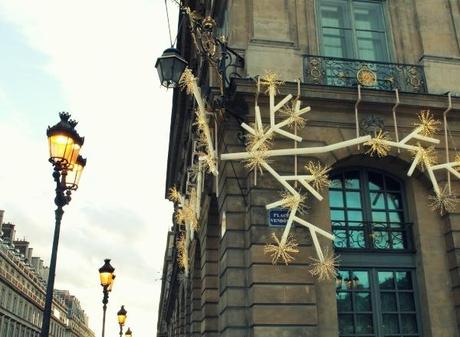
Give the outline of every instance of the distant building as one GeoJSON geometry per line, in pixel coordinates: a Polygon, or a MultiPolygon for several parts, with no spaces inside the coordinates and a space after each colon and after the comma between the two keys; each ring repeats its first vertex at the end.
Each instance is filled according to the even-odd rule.
{"type": "MultiPolygon", "coordinates": [[[[3,217],[4,211],[0,210],[0,222],[2,231],[0,241],[0,337],[34,337],[39,336],[42,319],[46,289],[46,282],[48,274],[48,267],[43,266],[43,260],[38,257],[34,257],[28,241],[15,239],[15,225],[11,223],[3,223],[3,217]]],[[[88,328],[88,320],[77,299],[65,290],[55,290],[52,319],[50,329],[50,337],[95,337],[94,333],[88,328]]]]}
{"type": "Polygon", "coordinates": [[[67,317],[69,321],[67,328],[67,332],[66,337],[90,337],[94,336],[93,331],[89,329],[88,324],[88,317],[85,313],[80,304],[79,300],[67,290],[55,290],[55,296],[56,296],[63,300],[67,309],[67,317]]]}

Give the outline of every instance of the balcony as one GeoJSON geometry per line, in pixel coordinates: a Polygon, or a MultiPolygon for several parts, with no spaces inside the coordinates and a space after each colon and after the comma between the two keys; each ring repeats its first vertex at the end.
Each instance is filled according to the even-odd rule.
{"type": "Polygon", "coordinates": [[[343,87],[349,87],[353,88],[362,85],[360,87],[381,90],[392,90],[397,89],[401,92],[416,93],[428,93],[423,66],[418,65],[400,64],[350,59],[309,55],[304,56],[304,57],[304,83],[309,84],[343,87]]]}

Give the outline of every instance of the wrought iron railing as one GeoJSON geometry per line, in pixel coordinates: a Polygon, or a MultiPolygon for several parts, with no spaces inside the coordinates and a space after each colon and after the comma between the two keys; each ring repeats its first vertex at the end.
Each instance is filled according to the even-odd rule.
{"type": "Polygon", "coordinates": [[[390,222],[379,222],[375,221],[371,222],[361,221],[332,221],[332,229],[335,237],[334,244],[335,248],[344,249],[390,250],[401,251],[412,249],[411,236],[412,223],[390,222]]]}
{"type": "Polygon", "coordinates": [[[370,88],[382,90],[392,90],[397,89],[402,92],[419,93],[427,93],[427,88],[423,66],[418,65],[387,63],[381,62],[329,57],[306,55],[304,58],[304,83],[311,84],[326,85],[344,87],[357,87],[359,85],[366,88],[370,88]]]}

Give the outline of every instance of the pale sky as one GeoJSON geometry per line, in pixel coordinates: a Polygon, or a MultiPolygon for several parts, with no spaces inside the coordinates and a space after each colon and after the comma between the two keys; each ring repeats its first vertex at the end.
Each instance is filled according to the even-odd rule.
{"type": "MultiPolygon", "coordinates": [[[[58,112],[68,110],[79,123],[76,130],[86,139],[81,153],[89,159],[78,190],[74,194],[70,205],[66,206],[62,225],[55,287],[68,290],[78,298],[90,319],[90,326],[100,337],[102,314],[102,293],[97,271],[106,257],[110,258],[118,276],[108,302],[106,336],[118,336],[116,313],[123,303],[128,312],[127,325],[136,337],[155,336],[162,265],[167,231],[171,224],[172,205],[164,197],[172,92],[160,87],[155,67],[155,60],[169,44],[164,0],[158,0],[82,0],[78,1],[52,0],[0,0],[0,209],[5,210],[5,220],[16,224],[17,238],[29,240],[36,256],[41,256],[48,264],[54,227],[54,188],[45,132],[48,125],[53,125],[59,121],[58,112]]],[[[176,29],[177,7],[171,1],[170,6],[173,34],[176,29]]]]}

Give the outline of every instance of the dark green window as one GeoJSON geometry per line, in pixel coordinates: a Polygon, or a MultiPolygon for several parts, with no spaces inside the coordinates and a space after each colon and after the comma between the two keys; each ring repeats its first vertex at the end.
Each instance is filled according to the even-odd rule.
{"type": "Polygon", "coordinates": [[[332,173],[329,190],[329,199],[332,227],[335,237],[334,243],[336,252],[340,256],[341,264],[336,283],[336,292],[339,332],[339,337],[420,337],[420,322],[417,316],[415,273],[415,260],[410,238],[411,228],[408,218],[403,183],[396,178],[378,170],[363,168],[352,168],[332,173]]]}
{"type": "Polygon", "coordinates": [[[319,8],[321,54],[325,56],[388,62],[390,57],[389,57],[383,1],[359,0],[318,0],[319,8]]]}
{"type": "Polygon", "coordinates": [[[420,332],[417,319],[416,308],[415,288],[413,280],[413,270],[363,269],[344,269],[339,272],[337,279],[337,306],[340,337],[353,337],[357,336],[366,337],[418,337],[420,332]]]}
{"type": "Polygon", "coordinates": [[[336,238],[334,244],[337,249],[361,249],[383,251],[393,250],[402,251],[410,249],[410,239],[409,235],[411,227],[406,218],[402,184],[397,180],[385,174],[375,171],[364,169],[345,171],[331,175],[331,184],[329,190],[330,213],[333,232],[336,238]]]}

